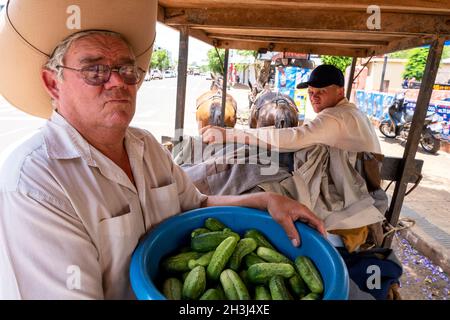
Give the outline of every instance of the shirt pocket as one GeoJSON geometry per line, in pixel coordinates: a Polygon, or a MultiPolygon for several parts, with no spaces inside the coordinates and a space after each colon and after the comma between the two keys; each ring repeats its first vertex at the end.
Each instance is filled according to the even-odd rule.
{"type": "Polygon", "coordinates": [[[150,189],[148,194],[147,203],[145,204],[146,220],[151,224],[147,226],[147,229],[154,227],[162,221],[181,212],[181,208],[180,203],[177,185],[177,183],[173,183],[162,187],[154,188],[150,189]]]}
{"type": "Polygon", "coordinates": [[[140,238],[145,232],[142,216],[138,211],[132,211],[122,215],[102,220],[99,224],[100,264],[102,269],[105,298],[114,299],[125,299],[129,297],[133,297],[129,281],[129,267],[131,260],[131,256],[138,243],[140,238]]]}

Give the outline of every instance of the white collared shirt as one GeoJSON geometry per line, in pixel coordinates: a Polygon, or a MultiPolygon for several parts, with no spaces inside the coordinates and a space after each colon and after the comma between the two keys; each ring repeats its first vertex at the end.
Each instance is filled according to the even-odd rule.
{"type": "Polygon", "coordinates": [[[317,144],[321,144],[349,151],[381,153],[381,150],[377,135],[368,117],[352,103],[351,103],[344,97],[336,106],[325,109],[318,113],[315,118],[301,126],[291,128],[275,129],[271,127],[255,129],[245,129],[244,132],[248,133],[273,146],[285,151],[294,151],[317,144]]]}
{"type": "Polygon", "coordinates": [[[142,236],[163,220],[178,213],[199,207],[207,197],[199,192],[186,175],[172,160],[170,153],[149,133],[141,129],[129,128],[126,133],[125,144],[135,181],[136,188],[123,170],[92,146],[58,113],[54,112],[51,118],[41,130],[9,154],[0,167],[0,299],[121,299],[134,298],[129,280],[129,265],[132,253],[142,236]]]}

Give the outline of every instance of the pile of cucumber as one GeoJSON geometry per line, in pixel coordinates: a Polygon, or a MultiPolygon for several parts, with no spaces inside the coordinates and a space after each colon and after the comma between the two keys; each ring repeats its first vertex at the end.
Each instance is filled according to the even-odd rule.
{"type": "Polygon", "coordinates": [[[251,300],[292,300],[296,299],[307,300],[320,300],[323,294],[323,282],[320,274],[309,257],[299,256],[293,261],[277,251],[273,246],[258,230],[250,229],[246,231],[243,238],[220,221],[214,218],[207,218],[204,223],[204,227],[192,230],[190,247],[181,248],[178,252],[162,259],[160,273],[163,277],[161,291],[168,300],[251,300]]]}

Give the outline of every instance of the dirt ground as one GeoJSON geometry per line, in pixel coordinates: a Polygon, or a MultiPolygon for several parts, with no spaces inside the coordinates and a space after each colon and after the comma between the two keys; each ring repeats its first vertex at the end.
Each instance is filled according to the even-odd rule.
{"type": "Polygon", "coordinates": [[[409,242],[398,234],[395,235],[392,247],[398,259],[402,262],[403,268],[403,274],[400,280],[400,295],[403,300],[448,300],[450,297],[450,283],[449,276],[443,272],[441,268],[432,263],[428,258],[422,255],[411,246],[409,242]]]}

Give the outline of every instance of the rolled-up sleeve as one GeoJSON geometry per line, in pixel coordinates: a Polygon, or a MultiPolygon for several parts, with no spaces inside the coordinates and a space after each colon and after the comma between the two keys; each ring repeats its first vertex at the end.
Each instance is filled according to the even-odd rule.
{"type": "Polygon", "coordinates": [[[0,196],[0,276],[2,283],[0,287],[0,298],[7,299],[103,299],[102,277],[97,250],[89,237],[80,220],[72,215],[69,208],[65,207],[63,203],[43,194],[30,192],[26,195],[16,191],[1,191],[0,196]]]}

